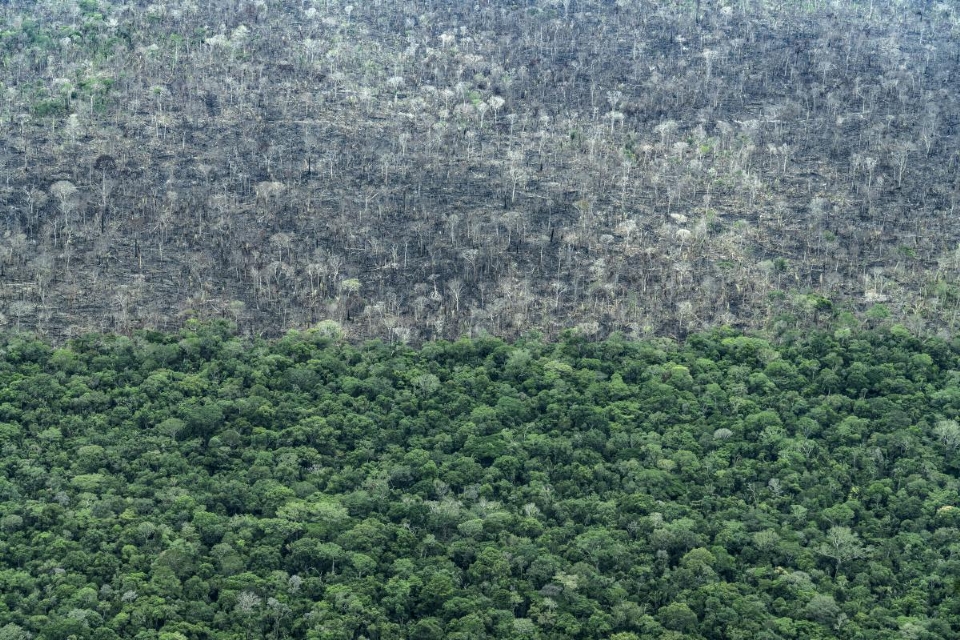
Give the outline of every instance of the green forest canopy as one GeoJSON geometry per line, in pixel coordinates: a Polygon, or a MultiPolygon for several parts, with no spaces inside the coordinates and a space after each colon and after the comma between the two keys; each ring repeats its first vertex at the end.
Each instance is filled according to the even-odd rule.
{"type": "Polygon", "coordinates": [[[954,638],[960,633],[960,516],[957,475],[960,440],[960,350],[957,343],[915,338],[900,328],[787,336],[775,342],[722,330],[692,336],[682,345],[668,340],[590,342],[571,332],[553,344],[532,337],[513,344],[490,338],[426,344],[419,349],[376,342],[351,347],[323,330],[295,332],[276,342],[243,342],[224,324],[190,326],[176,335],[89,336],[59,348],[24,336],[5,336],[0,353],[0,638],[438,638],[954,638]]]}

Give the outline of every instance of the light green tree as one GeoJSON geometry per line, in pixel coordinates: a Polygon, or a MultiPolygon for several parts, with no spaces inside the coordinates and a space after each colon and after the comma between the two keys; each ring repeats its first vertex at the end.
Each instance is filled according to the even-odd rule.
{"type": "Polygon", "coordinates": [[[835,568],[834,575],[838,574],[843,563],[853,560],[870,556],[871,549],[863,545],[858,535],[847,526],[833,526],[828,531],[825,542],[821,543],[818,548],[819,553],[835,562],[835,568]]]}

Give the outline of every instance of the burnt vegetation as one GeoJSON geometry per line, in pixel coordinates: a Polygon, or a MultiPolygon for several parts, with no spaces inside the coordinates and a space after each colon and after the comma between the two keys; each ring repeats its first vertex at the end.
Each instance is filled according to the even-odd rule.
{"type": "Polygon", "coordinates": [[[0,202],[4,209],[0,231],[0,302],[5,324],[61,339],[91,330],[169,329],[189,318],[228,318],[246,333],[271,334],[335,319],[353,336],[412,341],[488,333],[505,336],[577,327],[586,335],[684,334],[721,325],[788,328],[820,323],[837,314],[870,326],[896,319],[917,335],[951,331],[960,309],[957,203],[960,178],[957,101],[960,13],[952,3],[848,2],[508,2],[188,2],[12,2],[0,6],[0,45],[4,67],[0,106],[0,202]]]}

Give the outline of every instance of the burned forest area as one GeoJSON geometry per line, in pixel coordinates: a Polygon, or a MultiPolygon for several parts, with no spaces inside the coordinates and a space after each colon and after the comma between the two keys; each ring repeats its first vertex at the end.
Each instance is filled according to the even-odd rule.
{"type": "Polygon", "coordinates": [[[429,1],[314,1],[22,2],[0,6],[2,72],[0,148],[0,308],[3,326],[59,340],[94,331],[174,330],[189,319],[231,321],[246,335],[274,336],[332,319],[352,337],[405,342],[484,335],[512,338],[534,330],[550,336],[574,327],[586,336],[682,336],[724,325],[746,330],[821,326],[838,317],[869,328],[897,321],[916,335],[948,335],[955,327],[960,306],[958,238],[960,10],[954,3],[874,1],[824,2],[429,1]]]}

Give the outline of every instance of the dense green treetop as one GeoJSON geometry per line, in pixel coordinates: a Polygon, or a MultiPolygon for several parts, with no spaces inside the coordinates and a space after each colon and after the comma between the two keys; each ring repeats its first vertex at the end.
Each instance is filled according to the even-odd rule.
{"type": "Polygon", "coordinates": [[[175,335],[89,336],[59,348],[20,335],[0,338],[0,638],[493,638],[870,638],[953,638],[960,634],[960,503],[957,474],[960,464],[960,350],[957,343],[917,339],[899,327],[763,339],[723,330],[691,336],[684,344],[667,340],[590,342],[571,332],[558,341],[478,339],[428,343],[418,349],[379,342],[348,346],[324,330],[291,333],[277,342],[243,342],[225,325],[193,325],[175,335]]]}

